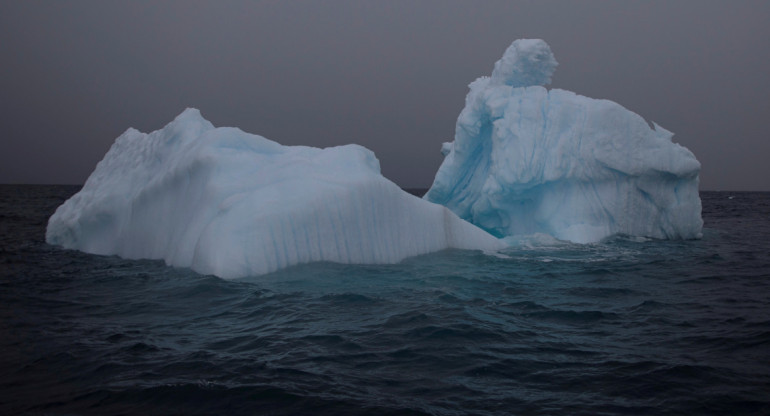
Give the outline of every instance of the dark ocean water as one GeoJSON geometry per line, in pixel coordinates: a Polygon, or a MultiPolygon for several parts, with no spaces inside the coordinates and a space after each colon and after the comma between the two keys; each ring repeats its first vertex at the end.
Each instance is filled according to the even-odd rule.
{"type": "Polygon", "coordinates": [[[0,186],[0,415],[197,415],[371,414],[502,415],[766,415],[770,414],[770,193],[703,192],[704,239],[694,241],[641,241],[624,237],[593,245],[531,243],[507,252],[507,258],[455,250],[412,258],[393,266],[314,264],[233,282],[169,267],[158,261],[135,261],[89,255],[44,244],[45,226],[54,209],[79,188],[60,186],[0,186]]]}

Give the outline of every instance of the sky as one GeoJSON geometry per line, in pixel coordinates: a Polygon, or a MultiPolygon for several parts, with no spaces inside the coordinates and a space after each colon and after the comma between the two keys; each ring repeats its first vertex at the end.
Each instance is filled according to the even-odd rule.
{"type": "Polygon", "coordinates": [[[701,190],[770,190],[770,143],[767,126],[770,115],[770,4],[764,0],[530,1],[404,0],[248,1],[244,0],[84,1],[0,1],[0,183],[82,184],[115,140],[128,126],[147,132],[159,129],[188,107],[198,108],[215,126],[235,126],[286,145],[334,146],[356,142],[376,152],[384,175],[403,187],[429,187],[441,162],[440,143],[453,140],[456,119],[464,105],[468,84],[479,76],[490,75],[495,62],[515,38],[542,38],[549,44],[559,64],[550,87],[564,89],[595,98],[610,99],[675,133],[674,141],[690,149],[702,163],[701,190]]]}

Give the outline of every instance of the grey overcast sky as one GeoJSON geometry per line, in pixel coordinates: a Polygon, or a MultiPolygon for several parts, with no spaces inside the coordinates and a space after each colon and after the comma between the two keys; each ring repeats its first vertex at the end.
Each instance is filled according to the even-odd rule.
{"type": "Polygon", "coordinates": [[[768,123],[770,116],[770,1],[724,0],[569,1],[341,0],[313,1],[180,0],[148,1],[0,1],[0,183],[83,183],[117,136],[130,126],[146,132],[161,128],[187,107],[197,107],[215,126],[234,126],[288,145],[331,146],[355,142],[375,151],[384,175],[403,187],[428,187],[441,161],[440,144],[453,139],[455,121],[463,106],[468,84],[480,75],[488,75],[507,46],[518,37],[546,39],[559,62],[552,86],[592,97],[613,100],[676,133],[673,140],[689,148],[702,163],[701,190],[770,190],[768,123]]]}

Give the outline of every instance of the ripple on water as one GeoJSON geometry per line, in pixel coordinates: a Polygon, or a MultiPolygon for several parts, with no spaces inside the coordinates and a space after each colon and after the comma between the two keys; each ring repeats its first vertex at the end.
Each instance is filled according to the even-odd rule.
{"type": "Polygon", "coordinates": [[[44,220],[68,193],[56,188],[38,188],[41,198],[20,200],[6,191],[0,219],[7,232],[0,238],[0,414],[480,414],[491,415],[518,414],[770,414],[770,299],[769,259],[770,196],[745,194],[728,201],[718,193],[704,195],[704,238],[697,241],[642,241],[624,236],[585,246],[535,238],[496,257],[477,252],[454,250],[416,257],[395,265],[366,266],[323,263],[298,266],[267,275],[229,281],[165,266],[162,262],[94,256],[44,245],[44,220]]]}

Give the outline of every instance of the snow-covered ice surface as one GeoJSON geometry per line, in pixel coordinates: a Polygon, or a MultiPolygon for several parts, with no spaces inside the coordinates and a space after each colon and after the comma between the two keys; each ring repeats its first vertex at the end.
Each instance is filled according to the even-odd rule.
{"type": "Polygon", "coordinates": [[[187,109],[163,129],[147,134],[130,129],[118,138],[79,192],[59,207],[49,221],[46,236],[47,243],[96,254],[115,255],[127,258],[164,259],[168,265],[193,268],[197,272],[232,278],[262,274],[295,264],[319,261],[350,263],[394,263],[408,257],[449,248],[496,250],[505,246],[502,242],[475,226],[459,218],[446,208],[410,195],[381,175],[378,161],[372,152],[356,144],[324,149],[296,146],[285,146],[235,128],[216,128],[193,109],[187,109]]]}
{"type": "Polygon", "coordinates": [[[441,146],[445,158],[425,199],[448,207],[461,217],[500,237],[546,233],[559,239],[582,243],[598,241],[614,233],[656,238],[699,238],[702,230],[701,205],[698,189],[700,164],[689,150],[672,142],[672,133],[654,123],[654,129],[640,116],[611,101],[590,98],[559,89],[548,90],[541,85],[549,84],[557,63],[544,40],[516,40],[496,64],[491,77],[482,77],[471,83],[465,106],[457,120],[455,141],[441,146]]]}

